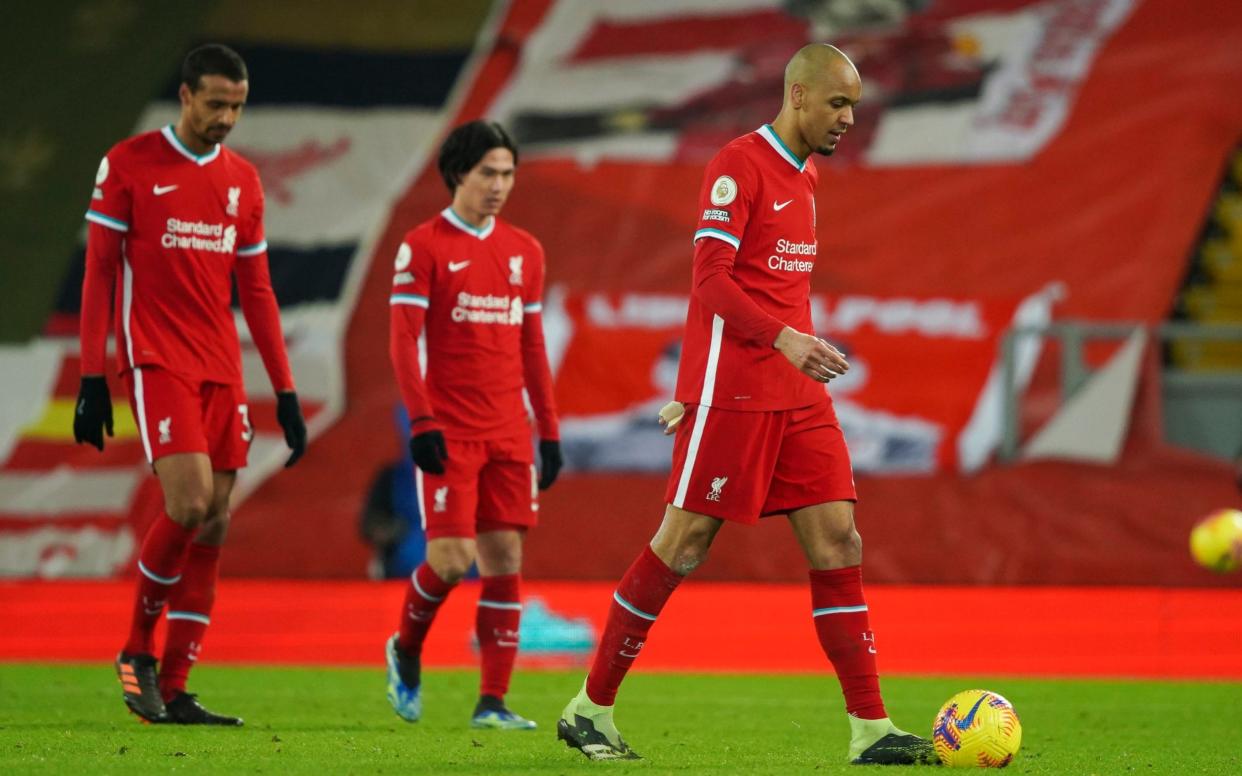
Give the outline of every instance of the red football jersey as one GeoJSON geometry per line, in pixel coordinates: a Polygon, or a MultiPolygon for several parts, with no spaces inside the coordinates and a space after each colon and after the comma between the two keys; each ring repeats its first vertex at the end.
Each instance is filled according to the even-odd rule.
{"type": "MultiPolygon", "coordinates": [[[[763,311],[800,332],[813,333],[809,304],[810,276],[817,251],[814,192],[818,176],[813,161],[797,159],[768,125],[728,143],[707,166],[699,201],[700,217],[694,240],[719,239],[737,250],[731,276],[738,287],[763,311]]],[[[675,395],[678,401],[733,410],[769,411],[805,407],[823,400],[824,387],[801,374],[770,342],[756,342],[742,337],[691,294],[675,395]]]]}
{"type": "Polygon", "coordinates": [[[248,161],[219,144],[202,157],[190,152],[169,126],[121,141],[101,161],[87,220],[125,234],[115,308],[118,356],[122,370],[143,365],[159,365],[193,381],[236,383],[242,382],[240,348],[230,302],[235,262],[266,253],[263,225],[263,193],[257,171],[248,161]]]}
{"type": "Polygon", "coordinates": [[[446,207],[440,214],[408,232],[398,250],[390,305],[396,310],[414,308],[426,312],[419,318],[393,317],[393,360],[406,405],[414,421],[432,415],[443,427],[447,437],[462,439],[496,439],[530,432],[522,388],[528,389],[542,439],[559,438],[541,322],[544,261],[543,247],[531,234],[494,217],[484,228],[475,228],[446,207]],[[425,377],[416,373],[419,366],[413,338],[420,326],[425,336],[425,377]]]}

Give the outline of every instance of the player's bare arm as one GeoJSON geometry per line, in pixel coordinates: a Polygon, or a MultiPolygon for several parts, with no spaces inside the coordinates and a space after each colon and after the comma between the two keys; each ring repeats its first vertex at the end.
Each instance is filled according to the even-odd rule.
{"type": "Polygon", "coordinates": [[[848,372],[849,365],[843,354],[833,346],[817,337],[800,332],[790,327],[785,327],[778,335],[772,346],[783,354],[795,368],[814,380],[825,383],[848,372]]]}

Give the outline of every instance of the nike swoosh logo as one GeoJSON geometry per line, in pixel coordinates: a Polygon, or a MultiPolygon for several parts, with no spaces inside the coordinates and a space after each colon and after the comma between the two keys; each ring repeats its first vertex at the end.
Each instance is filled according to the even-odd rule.
{"type": "Polygon", "coordinates": [[[155,196],[161,196],[178,188],[180,186],[176,184],[165,186],[161,186],[156,183],[153,187],[153,192],[155,196]]]}
{"type": "Polygon", "coordinates": [[[467,261],[457,262],[449,262],[447,266],[449,271],[455,273],[469,265],[470,261],[468,259],[467,261]]]}
{"type": "Polygon", "coordinates": [[[975,703],[966,716],[954,722],[959,730],[966,730],[970,728],[973,723],[973,720],[981,704],[987,699],[988,695],[983,695],[975,703]]]}
{"type": "Polygon", "coordinates": [[[794,201],[791,199],[782,203],[778,203],[774,201],[773,205],[773,209],[779,212],[794,201]]]}

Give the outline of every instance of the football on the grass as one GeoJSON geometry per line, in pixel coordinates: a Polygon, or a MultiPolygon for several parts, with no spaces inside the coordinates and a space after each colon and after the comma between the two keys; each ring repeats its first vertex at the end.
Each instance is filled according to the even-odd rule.
{"type": "Polygon", "coordinates": [[[975,689],[957,693],[944,704],[935,720],[933,728],[933,745],[937,755],[944,765],[954,767],[1006,767],[1012,760],[1020,748],[1022,733],[1020,720],[1011,703],[1001,695],[990,691],[975,689]]]}

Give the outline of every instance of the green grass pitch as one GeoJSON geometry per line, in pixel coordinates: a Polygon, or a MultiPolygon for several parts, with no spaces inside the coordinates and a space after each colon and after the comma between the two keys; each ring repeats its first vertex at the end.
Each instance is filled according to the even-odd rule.
{"type": "MultiPolygon", "coordinates": [[[[541,724],[535,732],[474,731],[467,726],[477,687],[476,674],[466,671],[429,671],[424,678],[425,720],[412,725],[399,721],[386,705],[383,669],[249,668],[205,666],[195,673],[193,685],[208,706],[246,717],[245,729],[225,730],[140,725],[124,710],[111,666],[0,664],[0,774],[192,774],[561,774],[593,772],[662,774],[859,774],[860,768],[843,764],[848,727],[833,676],[633,674],[627,681],[618,703],[617,725],[644,760],[634,763],[591,763],[555,739],[554,720],[581,683],[582,672],[518,672],[509,699],[511,707],[541,724]]],[[[1242,774],[1242,685],[1235,683],[1060,681],[980,677],[919,679],[893,677],[882,682],[890,715],[901,726],[926,735],[940,703],[959,690],[980,685],[1004,694],[1016,705],[1023,722],[1023,747],[1007,774],[1242,774]]]]}

